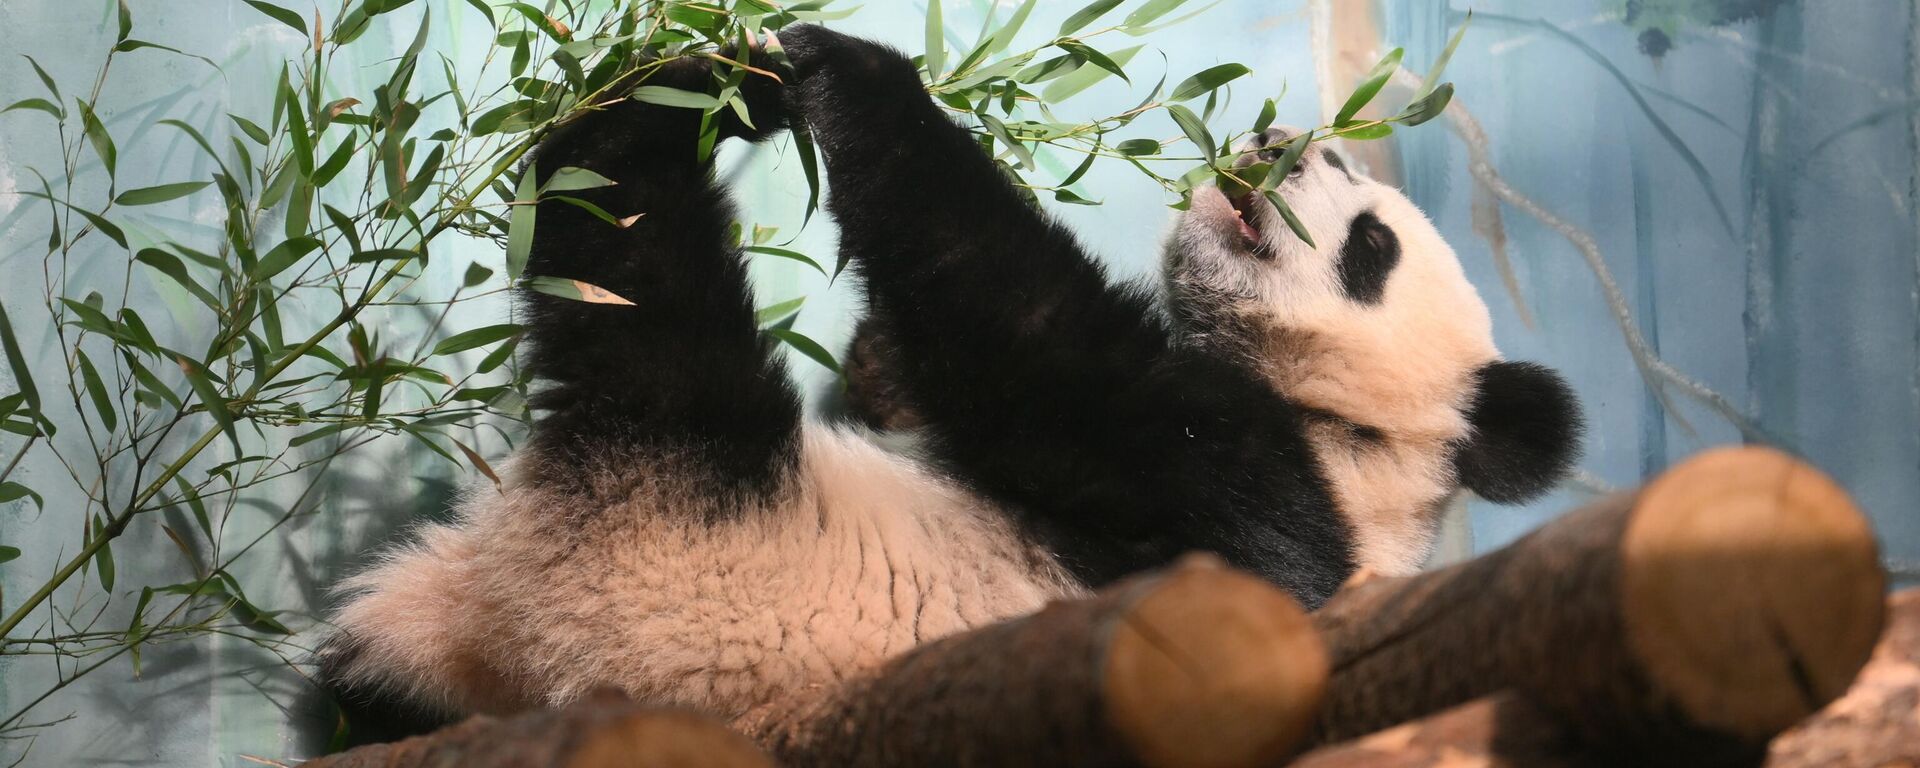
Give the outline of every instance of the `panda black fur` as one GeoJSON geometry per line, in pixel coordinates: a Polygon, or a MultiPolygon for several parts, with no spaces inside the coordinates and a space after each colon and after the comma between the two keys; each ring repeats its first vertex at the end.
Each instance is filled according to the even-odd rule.
{"type": "MultiPolygon", "coordinates": [[[[542,202],[528,273],[584,280],[632,301],[632,306],[585,303],[522,291],[541,414],[528,443],[502,467],[502,488],[470,491],[452,522],[434,525],[343,586],[349,594],[320,657],[323,677],[351,703],[397,702],[440,717],[562,703],[607,684],[654,703],[698,707],[745,723],[787,691],[833,681],[931,638],[1025,612],[1194,550],[1210,550],[1318,605],[1355,569],[1355,525],[1321,430],[1347,420],[1353,433],[1392,428],[1314,400],[1273,353],[1302,339],[1261,331],[1259,271],[1304,247],[1254,213],[1258,241],[1241,241],[1225,197],[1200,195],[1176,228],[1167,258],[1173,322],[1154,293],[1115,287],[1065,230],[1031,207],[927,97],[908,59],[888,48],[811,26],[781,34],[794,67],[785,90],[751,77],[744,93],[759,130],[729,121],[722,133],[758,140],[777,128],[782,107],[807,119],[823,152],[842,245],[865,282],[888,381],[921,419],[922,457],[882,451],[864,430],[807,424],[778,354],[757,331],[742,255],[726,244],[731,212],[707,165],[694,160],[698,112],[624,101],[556,131],[538,151],[538,173],[579,165],[618,183],[578,194],[619,217],[642,214],[628,229],[615,228],[570,205],[542,202]]],[[[1545,488],[1569,462],[1576,425],[1564,385],[1538,369],[1523,369],[1530,399],[1512,404],[1496,389],[1508,379],[1469,372],[1450,395],[1458,425],[1469,402],[1500,426],[1529,431],[1483,452],[1471,426],[1449,434],[1476,463],[1462,474],[1521,497],[1545,488]]],[[[704,63],[684,59],[661,68],[646,82],[700,90],[711,76],[704,63]]],[[[1301,203],[1315,232],[1344,231],[1359,211],[1301,203]]],[[[1404,241],[1418,214],[1398,196],[1375,213],[1404,241]]],[[[1400,268],[1385,280],[1380,307],[1395,307],[1400,268]]],[[[1288,195],[1316,195],[1316,177],[1302,177],[1288,195]]],[[[1485,314],[1469,288],[1459,312],[1485,314]]]]}

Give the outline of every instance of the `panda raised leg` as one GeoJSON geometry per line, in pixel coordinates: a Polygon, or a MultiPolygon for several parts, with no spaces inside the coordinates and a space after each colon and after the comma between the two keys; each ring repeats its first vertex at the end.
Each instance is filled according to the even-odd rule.
{"type": "MultiPolygon", "coordinates": [[[[611,179],[613,186],[568,192],[631,224],[613,227],[583,208],[549,196],[540,203],[528,274],[581,281],[619,298],[598,304],[523,290],[523,307],[531,345],[527,362],[546,386],[532,402],[543,414],[534,426],[533,449],[555,473],[577,472],[620,452],[670,450],[747,491],[767,491],[793,463],[801,409],[781,362],[758,332],[745,264],[727,236],[734,217],[726,194],[714,184],[712,164],[695,156],[701,112],[624,100],[559,129],[541,144],[532,163],[542,185],[563,167],[583,168],[611,179]]],[[[759,130],[743,125],[729,109],[717,113],[721,135],[759,139],[782,125],[777,82],[752,74],[742,85],[759,130]]],[[[713,76],[706,60],[680,59],[645,77],[645,83],[703,92],[713,76]]]]}
{"type": "Polygon", "coordinates": [[[1346,531],[1317,472],[1296,408],[1232,362],[1196,355],[1175,345],[1150,296],[1115,287],[1066,230],[1026,202],[965,132],[931,102],[907,57],[884,46],[807,25],[779,33],[797,74],[789,101],[810,126],[824,154],[830,192],[828,207],[841,228],[841,245],[868,286],[871,316],[887,330],[893,377],[924,426],[932,455],[952,472],[1007,506],[1083,582],[1095,586],[1193,550],[1209,550],[1281,584],[1311,607],[1324,600],[1353,569],[1346,531]]]}
{"type": "MultiPolygon", "coordinates": [[[[592,668],[595,653],[566,646],[612,631],[585,632],[576,612],[592,606],[586,595],[621,598],[620,565],[600,550],[677,534],[689,537],[769,504],[799,469],[801,408],[780,360],[758,334],[745,265],[726,234],[733,217],[725,194],[714,184],[712,162],[695,157],[701,112],[622,99],[558,128],[542,142],[527,170],[543,185],[564,167],[584,168],[614,181],[613,186],[564,192],[632,222],[622,228],[548,194],[539,204],[527,275],[586,283],[589,302],[519,289],[528,342],[525,361],[540,384],[532,403],[537,414],[529,442],[502,466],[503,486],[471,492],[459,502],[457,521],[416,528],[414,539],[340,585],[348,597],[333,617],[337,630],[317,652],[321,679],[341,704],[360,742],[385,740],[427,730],[454,716],[479,711],[508,711],[576,695],[544,655],[569,656],[579,679],[620,680],[614,673],[592,668]]],[[[720,134],[757,140],[782,126],[777,86],[755,75],[742,88],[759,131],[721,111],[720,134]]],[[[679,59],[635,77],[639,82],[705,92],[714,73],[704,59],[679,59]]]]}

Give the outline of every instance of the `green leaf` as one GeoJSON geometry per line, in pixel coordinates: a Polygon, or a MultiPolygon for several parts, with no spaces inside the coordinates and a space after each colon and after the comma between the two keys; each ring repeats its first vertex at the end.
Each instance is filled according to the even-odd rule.
{"type": "Polygon", "coordinates": [[[302,176],[310,179],[313,174],[314,164],[312,146],[312,138],[308,131],[301,100],[292,90],[292,86],[283,73],[280,87],[287,92],[285,108],[288,135],[292,148],[293,157],[302,176]]]}
{"type": "Polygon", "coordinates": [[[596,204],[581,198],[563,195],[553,195],[543,199],[564,203],[581,209],[601,220],[613,226],[624,229],[630,226],[640,218],[640,214],[625,218],[617,218],[596,204]]]}
{"type": "Polygon", "coordinates": [[[806,296],[799,297],[764,307],[756,311],[755,317],[757,325],[764,325],[786,317],[798,311],[806,301],[806,296]]]}
{"type": "Polygon", "coordinates": [[[1442,113],[1450,103],[1454,90],[1453,83],[1444,83],[1433,91],[1409,104],[1402,113],[1393,119],[1405,126],[1416,126],[1428,121],[1442,113]]]}
{"type": "Polygon", "coordinates": [[[1395,48],[1379,61],[1371,71],[1365,76],[1337,114],[1333,122],[1336,127],[1347,123],[1374,98],[1398,67],[1404,54],[1404,49],[1395,48]]]}
{"type": "Polygon", "coordinates": [[[1066,187],[1072,185],[1084,176],[1090,169],[1093,162],[1097,156],[1095,152],[1088,152],[1086,156],[1078,166],[1066,177],[1059,182],[1056,186],[1061,187],[1066,187]]]}
{"type": "MultiPolygon", "coordinates": [[[[1081,66],[1061,76],[1042,91],[1042,99],[1049,103],[1057,103],[1073,96],[1104,79],[1111,74],[1110,70],[1100,66],[1081,66]]],[[[1107,61],[1117,67],[1123,68],[1143,46],[1136,45],[1109,54],[1107,61]]]]}
{"type": "Polygon", "coordinates": [[[784,343],[837,374],[843,373],[841,367],[829,352],[814,340],[798,332],[789,329],[769,328],[762,331],[784,343]]]}
{"type": "Polygon", "coordinates": [[[1177,86],[1170,98],[1174,101],[1186,101],[1217,89],[1226,83],[1250,73],[1249,67],[1236,63],[1227,63],[1206,69],[1186,79],[1177,86]]]}
{"type": "Polygon", "coordinates": [[[476,262],[469,265],[463,277],[462,288],[472,288],[482,284],[494,274],[493,270],[476,262]]]}
{"type": "Polygon", "coordinates": [[[106,539],[108,526],[104,517],[96,513],[93,518],[92,535],[95,541],[100,541],[101,545],[93,558],[99,580],[104,590],[109,592],[113,590],[116,570],[111,545],[106,539]]]}
{"type": "Polygon", "coordinates": [[[1275,99],[1270,98],[1265,100],[1261,109],[1251,130],[1253,134],[1263,134],[1271,125],[1277,117],[1277,104],[1275,99]]]}
{"type": "Polygon", "coordinates": [[[1184,4],[1187,0],[1149,0],[1126,18],[1122,25],[1128,27],[1140,27],[1151,23],[1184,4]]]}
{"type": "Polygon", "coordinates": [[[930,81],[937,81],[943,69],[945,52],[943,35],[944,26],[941,0],[928,0],[927,11],[924,26],[925,51],[924,62],[930,81]]]}
{"type": "Polygon", "coordinates": [[[298,31],[303,35],[308,35],[306,24],[302,17],[296,12],[257,0],[243,0],[250,6],[276,20],[298,31]]]}
{"type": "Polygon", "coordinates": [[[494,133],[510,133],[524,132],[540,122],[540,116],[544,110],[544,106],[541,102],[530,99],[522,99],[489,110],[473,120],[472,133],[476,136],[482,136],[494,133]]]}
{"type": "Polygon", "coordinates": [[[614,186],[616,182],[596,172],[584,168],[568,166],[560,168],[551,175],[546,183],[540,187],[540,193],[583,190],[614,186]]]}
{"type": "Polygon", "coordinates": [[[492,344],[515,336],[523,332],[523,327],[517,324],[497,324],[469,330],[448,337],[434,347],[431,354],[435,356],[451,355],[492,344]]]}
{"type": "Polygon", "coordinates": [[[1201,119],[1187,107],[1180,105],[1169,105],[1168,110],[1170,115],[1186,136],[1206,157],[1209,165],[1213,165],[1215,161],[1216,144],[1201,119]]]}
{"type": "Polygon", "coordinates": [[[169,201],[189,195],[211,184],[210,180],[169,184],[129,190],[115,197],[115,204],[126,206],[150,205],[169,201]]]}
{"type": "Polygon", "coordinates": [[[51,94],[56,102],[62,100],[61,94],[56,82],[38,63],[32,56],[22,54],[22,57],[27,59],[35,72],[43,84],[51,94]]]}
{"type": "Polygon", "coordinates": [[[779,257],[799,262],[812,268],[824,276],[828,275],[827,271],[816,261],[799,252],[787,249],[769,246],[754,245],[743,248],[745,251],[779,257]]]}
{"type": "Polygon", "coordinates": [[[529,165],[523,171],[515,192],[516,200],[509,217],[508,243],[505,252],[505,268],[510,281],[518,280],[524,272],[530,253],[534,235],[538,207],[535,203],[538,193],[535,182],[536,172],[534,165],[529,165]]]}
{"type": "Polygon", "coordinates": [[[110,176],[115,175],[117,151],[111,137],[88,103],[83,100],[75,99],[82,116],[84,131],[89,141],[102,161],[110,176]]]}
{"type": "Polygon", "coordinates": [[[402,248],[389,248],[357,251],[349,257],[349,263],[369,263],[423,257],[419,250],[402,248]]]}
{"type": "Polygon", "coordinates": [[[117,40],[123,41],[128,38],[133,27],[132,13],[124,0],[118,0],[118,31],[117,40]]]}
{"type": "Polygon", "coordinates": [[[1037,0],[1025,0],[1009,19],[1007,23],[994,32],[985,47],[985,53],[989,55],[1003,51],[1009,47],[1037,4],[1037,0]]]}
{"type": "Polygon", "coordinates": [[[643,102],[674,107],[701,109],[716,109],[724,103],[709,94],[662,86],[640,86],[632,91],[631,98],[643,102]]]}
{"type": "Polygon", "coordinates": [[[541,293],[575,301],[615,305],[632,305],[632,302],[612,292],[598,286],[578,280],[548,276],[538,276],[528,279],[525,284],[528,289],[541,293]]]}
{"type": "Polygon", "coordinates": [[[0,563],[5,563],[11,561],[20,557],[22,553],[20,549],[10,546],[0,545],[0,563]]]}
{"type": "Polygon", "coordinates": [[[54,103],[42,98],[35,97],[18,101],[0,110],[0,114],[18,109],[32,109],[45,112],[58,119],[64,119],[64,112],[54,103]]]}
{"type": "Polygon", "coordinates": [[[1318,248],[1305,226],[1299,219],[1297,215],[1279,194],[1273,190],[1267,190],[1264,195],[1276,208],[1291,231],[1298,237],[1310,248],[1318,248]]]}
{"type": "Polygon", "coordinates": [[[1054,190],[1054,197],[1057,202],[1068,204],[1090,206],[1098,206],[1103,204],[1101,202],[1086,199],[1071,191],[1063,188],[1054,190]]]}
{"type": "Polygon", "coordinates": [[[1072,41],[1057,44],[1060,48],[1130,83],[1130,79],[1126,74],[1122,66],[1101,52],[1083,43],[1072,41]]]}
{"type": "Polygon", "coordinates": [[[1057,33],[1062,36],[1069,35],[1085,27],[1090,23],[1119,5],[1122,0],[1093,0],[1095,1],[1077,11],[1063,22],[1057,33]]]}
{"type": "Polygon", "coordinates": [[[195,393],[209,414],[234,443],[238,444],[237,435],[234,430],[233,417],[229,404],[219,393],[207,371],[197,363],[181,355],[175,355],[175,361],[185,374],[190,387],[195,393]]]}
{"type": "Polygon", "coordinates": [[[1138,138],[1124,141],[1115,147],[1116,151],[1126,156],[1148,156],[1158,154],[1162,149],[1160,142],[1154,139],[1138,138]]]}
{"type": "Polygon", "coordinates": [[[1373,140],[1383,138],[1393,133],[1393,126],[1389,123],[1380,123],[1353,130],[1344,131],[1340,133],[1340,137],[1349,140],[1373,140]]]}
{"type": "Polygon", "coordinates": [[[310,237],[296,237],[277,245],[258,261],[252,273],[253,279],[264,282],[297,263],[310,252],[321,245],[320,241],[310,237]]]}
{"type": "Polygon", "coordinates": [[[37,507],[44,508],[44,500],[42,496],[28,487],[17,482],[6,481],[0,483],[0,503],[6,503],[25,498],[31,499],[37,507]]]}
{"type": "Polygon", "coordinates": [[[41,406],[41,402],[31,374],[4,306],[0,304],[0,346],[4,346],[4,351],[14,379],[15,385],[33,410],[38,412],[41,406]]]}
{"type": "Polygon", "coordinates": [[[271,137],[267,130],[252,121],[235,114],[229,113],[228,117],[250,138],[258,144],[265,146],[271,142],[271,137]]]}
{"type": "Polygon", "coordinates": [[[1274,189],[1296,168],[1305,151],[1315,139],[1315,131],[1309,131],[1290,140],[1286,150],[1273,164],[1265,180],[1254,180],[1263,189],[1274,189]]]}
{"type": "Polygon", "coordinates": [[[1021,142],[1015,139],[1001,121],[989,114],[982,113],[977,116],[988,131],[992,135],[1007,147],[1021,163],[1022,167],[1030,170],[1038,168],[1035,159],[1030,150],[1021,142]]]}
{"type": "Polygon", "coordinates": [[[1443,52],[1430,67],[1413,101],[1419,102],[1437,89],[1444,71],[1472,21],[1473,11],[1468,9],[1465,19],[1451,37],[1443,52]]]}
{"type": "Polygon", "coordinates": [[[117,430],[117,414],[111,397],[97,370],[84,351],[75,349],[75,352],[84,386],[105,428],[110,432],[117,430]]]}

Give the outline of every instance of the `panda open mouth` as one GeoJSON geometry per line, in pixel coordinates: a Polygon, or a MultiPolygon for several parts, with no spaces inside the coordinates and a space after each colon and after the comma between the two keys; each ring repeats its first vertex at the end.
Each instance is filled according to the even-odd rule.
{"type": "Polygon", "coordinates": [[[1241,235],[1246,239],[1248,247],[1257,249],[1262,243],[1258,226],[1256,222],[1255,193],[1250,190],[1240,194],[1226,194],[1228,203],[1232,208],[1241,235]]]}

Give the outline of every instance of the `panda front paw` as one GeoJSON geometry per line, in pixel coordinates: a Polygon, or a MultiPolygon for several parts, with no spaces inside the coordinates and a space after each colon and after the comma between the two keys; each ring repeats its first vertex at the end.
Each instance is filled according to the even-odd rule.
{"type": "Polygon", "coordinates": [[[778,45],[791,66],[792,79],[788,84],[786,95],[788,113],[803,118],[831,144],[836,136],[850,139],[872,128],[875,118],[892,115],[910,104],[925,104],[928,100],[917,70],[908,56],[885,44],[836,32],[817,25],[803,24],[780,29],[769,45],[778,45]]]}

